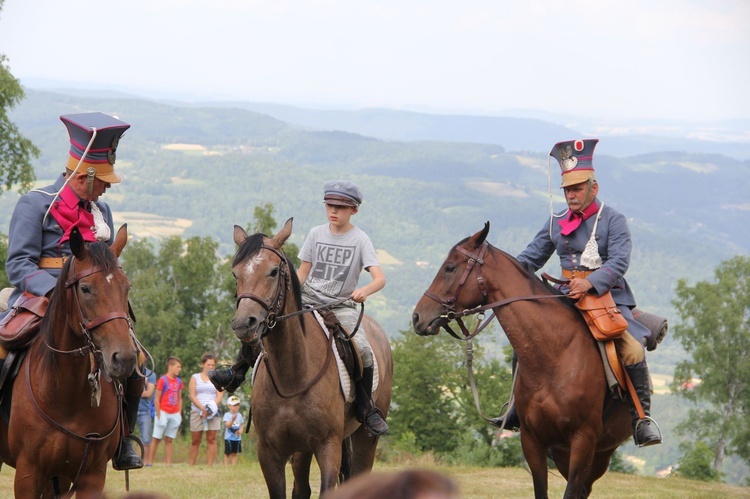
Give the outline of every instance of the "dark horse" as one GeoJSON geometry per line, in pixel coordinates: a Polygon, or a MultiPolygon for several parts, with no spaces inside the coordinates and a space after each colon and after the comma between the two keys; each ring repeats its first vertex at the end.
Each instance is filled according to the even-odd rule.
{"type": "Polygon", "coordinates": [[[521,440],[523,452],[531,470],[536,498],[547,498],[547,458],[548,452],[567,481],[564,498],[587,497],[591,492],[593,483],[607,471],[612,453],[631,435],[631,418],[625,403],[613,402],[609,396],[600,353],[579,312],[552,288],[528,272],[513,257],[486,243],[489,223],[482,230],[453,247],[424,296],[418,302],[413,315],[413,324],[417,335],[434,335],[458,313],[487,304],[504,303],[492,308],[518,357],[517,381],[514,393],[521,422],[521,440]]]}
{"type": "Polygon", "coordinates": [[[136,367],[137,351],[129,316],[128,296],[130,281],[120,268],[117,258],[127,242],[127,228],[122,226],[111,247],[99,242],[86,244],[76,228],[69,239],[72,255],[64,264],[38,335],[30,347],[21,365],[12,389],[10,422],[0,421],[0,455],[3,461],[16,469],[14,491],[16,498],[52,497],[56,490],[67,492],[72,488],[79,497],[99,497],[104,487],[108,462],[118,446],[123,425],[118,397],[123,395],[120,381],[130,376],[136,367]],[[98,405],[92,393],[92,384],[101,390],[98,405]]]}
{"type": "MultiPolygon", "coordinates": [[[[314,454],[321,472],[321,493],[336,486],[341,473],[342,461],[350,464],[350,476],[372,470],[378,438],[369,436],[364,426],[356,420],[354,404],[347,403],[341,389],[338,370],[331,349],[331,343],[312,313],[298,313],[302,308],[299,282],[293,266],[282,250],[282,246],[292,232],[292,219],[271,239],[261,234],[249,235],[239,226],[234,226],[234,240],[239,247],[234,259],[232,270],[237,282],[237,309],[231,325],[237,337],[245,343],[262,344],[263,360],[255,371],[251,409],[258,439],[258,458],[271,498],[284,498],[286,493],[285,466],[291,456],[294,479],[293,498],[308,498],[311,493],[309,478],[311,462],[314,454]],[[346,451],[350,442],[351,446],[350,462],[346,451]]],[[[379,367],[378,389],[373,395],[376,406],[386,415],[390,404],[393,363],[388,339],[381,327],[368,316],[364,316],[362,323],[379,367]]]]}

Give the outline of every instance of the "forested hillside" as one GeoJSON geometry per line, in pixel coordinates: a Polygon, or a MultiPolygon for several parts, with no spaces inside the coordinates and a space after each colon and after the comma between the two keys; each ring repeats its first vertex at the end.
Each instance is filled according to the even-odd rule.
{"type": "MultiPolygon", "coordinates": [[[[309,228],[325,222],[321,185],[332,178],[348,178],[361,185],[365,201],[353,221],[369,234],[378,249],[388,281],[386,288],[367,302],[367,311],[376,317],[393,337],[410,328],[410,314],[451,246],[491,221],[490,242],[512,254],[519,252],[548,219],[550,185],[556,211],[563,208],[557,164],[548,165],[546,153],[510,152],[500,145],[468,141],[438,141],[378,139],[343,131],[323,131],[295,126],[271,116],[236,107],[201,107],[123,97],[97,98],[27,89],[27,97],[10,117],[41,150],[36,169],[39,186],[48,184],[64,169],[69,139],[58,117],[62,114],[95,111],[116,115],[133,126],[119,142],[117,168],[124,181],[110,189],[105,198],[114,210],[117,224],[127,222],[134,237],[158,239],[166,235],[211,237],[219,242],[219,252],[224,256],[233,254],[232,225],[248,225],[257,206],[271,204],[278,223],[294,216],[293,242],[300,246],[309,228]]],[[[660,151],[645,143],[636,148],[646,154],[618,157],[597,154],[594,161],[601,187],[600,198],[628,216],[635,247],[628,277],[642,308],[675,319],[671,302],[678,278],[692,282],[710,278],[719,261],[750,252],[750,162],[716,154],[660,151]]],[[[669,376],[683,352],[670,338],[648,357],[653,374],[669,376]]],[[[550,143],[575,137],[553,135],[567,130],[538,120],[517,120],[518,134],[547,137],[550,143]]],[[[17,196],[12,191],[0,197],[0,230],[5,233],[17,196]]],[[[674,462],[675,446],[665,446],[656,453],[660,462],[674,462]]],[[[442,127],[454,128],[463,121],[441,121],[442,127]]],[[[513,127],[514,118],[507,118],[503,126],[513,127]]],[[[546,270],[557,274],[556,261],[546,270]]],[[[409,130],[393,130],[396,137],[409,130]]],[[[670,432],[672,422],[663,425],[670,432]]]]}
{"type": "MultiPolygon", "coordinates": [[[[437,266],[453,243],[479,229],[485,221],[491,221],[490,241],[511,253],[519,252],[544,223],[548,212],[550,182],[557,210],[563,206],[558,187],[558,167],[553,163],[549,180],[546,154],[507,153],[501,146],[465,142],[387,141],[344,132],[324,132],[297,128],[269,116],[237,108],[203,108],[165,104],[132,98],[90,98],[30,90],[26,99],[11,116],[42,151],[36,171],[40,185],[48,182],[61,171],[67,149],[67,136],[58,115],[93,110],[115,114],[132,124],[118,151],[118,168],[125,180],[106,195],[120,222],[128,221],[139,238],[168,233],[216,237],[224,254],[232,254],[231,227],[249,222],[254,206],[272,202],[277,220],[295,217],[294,242],[301,244],[308,229],[325,221],[321,201],[321,185],[330,178],[347,177],[361,184],[365,201],[355,220],[391,258],[383,260],[389,283],[380,298],[367,305],[392,333],[408,328],[411,309],[430,281],[437,266]]],[[[597,156],[595,160],[603,200],[629,216],[636,247],[629,278],[643,307],[669,316],[672,289],[677,278],[706,279],[720,260],[750,250],[750,232],[744,230],[750,217],[750,163],[716,155],[663,152],[625,158],[597,156]]],[[[6,227],[15,199],[11,194],[1,197],[0,227],[6,227]]]]}

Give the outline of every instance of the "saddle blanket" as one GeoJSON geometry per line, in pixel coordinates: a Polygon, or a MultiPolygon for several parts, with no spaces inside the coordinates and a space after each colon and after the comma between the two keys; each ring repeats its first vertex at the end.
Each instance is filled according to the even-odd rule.
{"type": "MultiPolygon", "coordinates": [[[[335,358],[339,374],[340,384],[341,389],[347,403],[353,403],[355,396],[354,384],[342,360],[334,343],[331,343],[332,350],[335,358]]],[[[373,354],[373,385],[372,392],[375,394],[379,384],[379,370],[377,358],[373,354]]],[[[327,338],[330,338],[330,332],[325,325],[323,320],[316,310],[312,312],[325,333],[327,338]]],[[[254,384],[258,366],[262,359],[265,353],[261,352],[256,361],[251,379],[251,384],[254,384]]],[[[361,328],[357,334],[363,334],[364,330],[361,328]]]]}

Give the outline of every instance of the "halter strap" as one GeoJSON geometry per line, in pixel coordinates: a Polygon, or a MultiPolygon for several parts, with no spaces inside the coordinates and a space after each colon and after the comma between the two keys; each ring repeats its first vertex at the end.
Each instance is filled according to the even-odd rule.
{"type": "Polygon", "coordinates": [[[486,281],[480,270],[485,262],[484,258],[489,248],[489,244],[485,240],[476,255],[458,245],[455,250],[465,255],[468,259],[467,265],[462,276],[457,285],[455,293],[451,298],[443,299],[431,291],[427,290],[424,295],[436,301],[446,309],[446,313],[442,316],[450,321],[455,319],[464,334],[463,338],[457,335],[447,323],[442,326],[450,335],[459,340],[471,340],[485,328],[491,320],[492,315],[482,324],[481,318],[473,333],[469,332],[461,319],[467,316],[477,314],[483,315],[486,310],[501,307],[519,301],[539,300],[553,298],[568,298],[568,295],[531,295],[512,297],[487,304],[483,303],[476,307],[456,312],[455,305],[461,290],[472,270],[476,270],[478,286],[485,302],[488,292],[486,281]]]}

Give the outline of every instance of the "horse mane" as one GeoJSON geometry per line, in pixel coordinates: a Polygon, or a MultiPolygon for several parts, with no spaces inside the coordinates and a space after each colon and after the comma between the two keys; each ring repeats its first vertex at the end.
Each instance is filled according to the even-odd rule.
{"type": "MultiPolygon", "coordinates": [[[[532,293],[546,294],[563,295],[561,291],[536,275],[535,270],[522,264],[513,256],[489,243],[487,243],[491,251],[496,251],[505,257],[522,275],[526,275],[530,284],[532,293]]],[[[575,309],[574,305],[568,300],[555,300],[563,304],[569,308],[575,309]]],[[[469,239],[467,238],[457,244],[457,246],[469,239]]]]}
{"type": "MultiPolygon", "coordinates": [[[[56,347],[54,338],[56,329],[67,327],[67,318],[71,312],[70,307],[68,289],[66,285],[70,268],[75,263],[75,258],[68,258],[65,262],[58,277],[47,311],[40,325],[40,335],[49,346],[56,347]]],[[[86,243],[87,251],[86,259],[91,261],[92,266],[97,266],[107,273],[114,271],[118,266],[118,261],[116,257],[109,249],[108,245],[103,242],[86,243]]],[[[50,348],[45,348],[41,363],[42,369],[55,369],[57,356],[50,348]]]]}
{"type": "MultiPolygon", "coordinates": [[[[257,233],[247,237],[238,248],[233,260],[232,267],[233,267],[254,256],[264,247],[264,238],[268,238],[267,234],[257,233]]],[[[301,285],[293,263],[282,249],[280,252],[282,254],[289,271],[292,286],[292,290],[295,300],[296,310],[301,310],[303,306],[301,294],[301,285]]],[[[299,314],[299,321],[304,333],[304,322],[302,314],[299,314]]]]}

